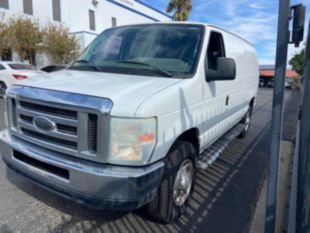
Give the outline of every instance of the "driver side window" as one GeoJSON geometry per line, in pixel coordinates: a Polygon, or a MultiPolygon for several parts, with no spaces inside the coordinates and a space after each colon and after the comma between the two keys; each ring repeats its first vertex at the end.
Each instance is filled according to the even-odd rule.
{"type": "Polygon", "coordinates": [[[211,32],[208,46],[206,60],[206,66],[208,69],[215,70],[217,69],[217,58],[221,57],[225,57],[225,49],[222,35],[220,33],[216,32],[212,31],[214,32],[211,32]]]}

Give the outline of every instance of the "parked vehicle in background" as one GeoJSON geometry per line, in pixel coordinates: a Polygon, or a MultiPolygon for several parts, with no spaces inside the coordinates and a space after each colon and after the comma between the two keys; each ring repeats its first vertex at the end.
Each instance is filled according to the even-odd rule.
{"type": "Polygon", "coordinates": [[[288,89],[292,89],[292,85],[293,86],[291,81],[287,80],[285,80],[285,88],[288,89]]]}
{"type": "Polygon", "coordinates": [[[265,85],[265,81],[263,79],[259,79],[259,87],[264,87],[265,85]]]}
{"type": "MultiPolygon", "coordinates": [[[[287,80],[285,80],[285,88],[288,89],[292,89],[292,85],[293,86],[291,81],[287,80]]],[[[267,83],[267,87],[273,88],[275,84],[275,82],[273,78],[271,81],[270,79],[267,83]]]]}
{"type": "Polygon", "coordinates": [[[267,82],[267,87],[273,88],[274,86],[274,82],[275,84],[274,79],[272,79],[267,82]]]}
{"type": "Polygon", "coordinates": [[[65,69],[67,66],[65,65],[60,64],[57,64],[53,65],[49,65],[42,68],[39,70],[49,73],[65,69]]]}
{"type": "Polygon", "coordinates": [[[6,89],[14,84],[17,80],[21,80],[26,79],[30,77],[38,75],[42,75],[44,72],[36,70],[33,66],[26,63],[12,62],[6,62],[0,61],[0,99],[3,99],[5,94],[6,89]]]}
{"type": "Polygon", "coordinates": [[[146,205],[147,213],[164,222],[170,222],[179,218],[186,210],[193,188],[195,175],[198,169],[207,169],[235,137],[244,137],[249,129],[259,82],[258,63],[254,46],[242,38],[218,27],[210,25],[186,22],[130,25],[108,29],[98,36],[75,62],[67,70],[52,73],[47,77],[29,79],[9,89],[7,95],[9,129],[0,132],[0,147],[5,163],[14,170],[63,196],[97,208],[107,208],[111,210],[132,210],[146,205]]]}

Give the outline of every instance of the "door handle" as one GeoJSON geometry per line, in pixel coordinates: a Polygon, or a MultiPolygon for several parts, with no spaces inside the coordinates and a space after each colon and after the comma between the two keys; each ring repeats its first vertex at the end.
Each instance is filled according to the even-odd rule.
{"type": "Polygon", "coordinates": [[[226,104],[224,105],[228,106],[229,102],[229,94],[226,98],[226,104]]]}

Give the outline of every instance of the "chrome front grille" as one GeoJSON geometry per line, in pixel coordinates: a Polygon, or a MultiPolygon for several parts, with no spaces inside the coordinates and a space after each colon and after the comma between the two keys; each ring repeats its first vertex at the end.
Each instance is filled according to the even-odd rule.
{"type": "MultiPolygon", "coordinates": [[[[40,146],[53,150],[59,151],[66,154],[73,155],[77,156],[78,148],[78,136],[77,132],[78,122],[78,111],[70,110],[62,108],[56,105],[50,105],[52,104],[44,105],[40,103],[22,100],[20,101],[15,100],[16,102],[16,113],[17,122],[16,129],[18,133],[18,136],[25,140],[32,142],[40,146]],[[34,123],[34,119],[39,116],[44,117],[52,122],[54,122],[56,126],[53,130],[49,131],[39,130],[34,123]],[[62,130],[66,127],[66,131],[62,130]]],[[[14,108],[11,109],[14,111],[14,108]]]]}
{"type": "MultiPolygon", "coordinates": [[[[83,96],[75,94],[70,94],[78,100],[76,101],[67,101],[58,96],[60,104],[53,94],[53,98],[54,102],[39,100],[35,98],[29,98],[23,95],[15,96],[8,95],[8,110],[10,131],[15,136],[43,148],[58,152],[62,154],[79,157],[104,163],[107,158],[103,155],[107,153],[107,136],[108,129],[107,125],[108,119],[106,112],[102,112],[102,107],[97,108],[90,104],[90,100],[98,101],[99,98],[93,97],[85,97],[86,103],[80,101],[83,96]],[[42,119],[53,126],[51,129],[47,130],[36,123],[38,118],[42,119]]],[[[54,94],[54,91],[41,90],[41,92],[47,92],[47,100],[50,92],[54,94]]],[[[64,97],[68,98],[68,94],[64,97]]]]}

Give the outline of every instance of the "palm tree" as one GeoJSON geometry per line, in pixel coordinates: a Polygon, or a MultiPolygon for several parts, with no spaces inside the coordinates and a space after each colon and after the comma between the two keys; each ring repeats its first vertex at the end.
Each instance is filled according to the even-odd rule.
{"type": "Polygon", "coordinates": [[[170,13],[171,12],[174,10],[175,10],[175,12],[173,16],[173,19],[177,21],[186,21],[188,18],[190,11],[192,8],[192,1],[190,0],[170,0],[170,1],[166,9],[166,12],[170,13]]]}

